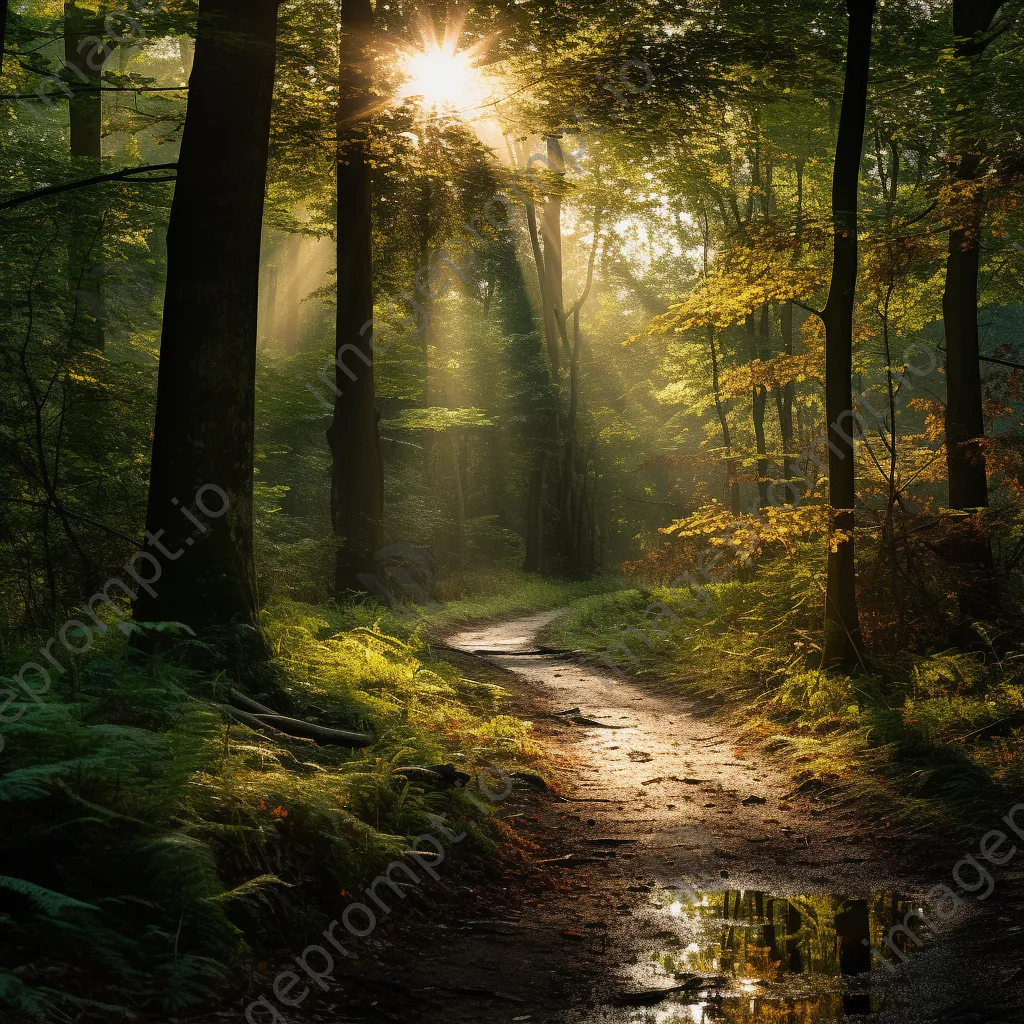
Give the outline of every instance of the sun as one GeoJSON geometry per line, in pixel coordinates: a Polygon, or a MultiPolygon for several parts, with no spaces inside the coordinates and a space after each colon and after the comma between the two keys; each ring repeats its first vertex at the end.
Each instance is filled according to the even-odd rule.
{"type": "Polygon", "coordinates": [[[484,78],[476,64],[480,46],[458,50],[458,31],[446,31],[444,41],[439,43],[434,33],[428,30],[423,33],[422,47],[404,51],[399,59],[400,68],[407,79],[398,94],[400,99],[416,99],[424,109],[432,112],[447,111],[467,111],[479,106],[485,98],[484,78]]]}

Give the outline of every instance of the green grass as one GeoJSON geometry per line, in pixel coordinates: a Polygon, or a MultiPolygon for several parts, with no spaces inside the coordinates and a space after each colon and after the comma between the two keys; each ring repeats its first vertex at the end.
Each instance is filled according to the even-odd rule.
{"type": "Polygon", "coordinates": [[[459,627],[508,619],[550,609],[561,608],[593,595],[612,592],[621,586],[621,577],[607,577],[586,581],[555,580],[512,570],[464,573],[447,579],[435,602],[426,605],[404,604],[394,610],[386,609],[375,601],[355,602],[318,609],[334,628],[350,628],[378,623],[389,633],[407,638],[417,633],[436,636],[459,627]]]}

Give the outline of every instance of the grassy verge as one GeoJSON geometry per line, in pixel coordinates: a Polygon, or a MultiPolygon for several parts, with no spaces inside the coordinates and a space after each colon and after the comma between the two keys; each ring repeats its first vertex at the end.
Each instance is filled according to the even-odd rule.
{"type": "Polygon", "coordinates": [[[301,942],[341,908],[430,825],[430,815],[448,814],[448,828],[471,833],[459,848],[460,857],[483,856],[502,840],[496,829],[468,824],[480,815],[460,790],[431,788],[402,775],[402,766],[452,763],[470,775],[481,766],[536,769],[537,756],[524,723],[503,713],[500,688],[471,680],[433,656],[423,638],[426,629],[555,606],[583,593],[583,587],[492,577],[489,585],[469,579],[457,601],[405,616],[369,603],[320,609],[288,602],[272,606],[265,618],[277,684],[292,713],[321,724],[373,733],[373,745],[360,749],[287,740],[249,729],[226,712],[231,683],[222,652],[168,629],[158,654],[141,654],[112,628],[60,676],[39,703],[9,704],[2,732],[0,803],[5,817],[0,902],[0,1000],[11,1015],[49,1021],[86,1013],[183,1013],[237,990],[262,953],[301,942]]]}
{"type": "Polygon", "coordinates": [[[388,633],[406,638],[419,634],[435,636],[462,626],[504,620],[545,610],[564,607],[596,595],[615,592],[622,584],[621,578],[611,577],[588,581],[556,580],[509,570],[466,573],[447,579],[436,602],[421,606],[406,604],[394,611],[383,608],[375,602],[353,603],[320,610],[336,628],[352,628],[376,623],[388,633]]]}
{"type": "Polygon", "coordinates": [[[880,652],[870,674],[852,678],[811,669],[822,609],[813,589],[788,570],[788,564],[762,567],[756,579],[710,586],[700,602],[687,590],[634,589],[582,598],[545,629],[545,643],[589,651],[640,677],[650,687],[683,693],[704,703],[785,762],[803,791],[856,800],[860,810],[893,835],[974,835],[1001,817],[1018,800],[1024,778],[1024,653],[933,651],[929,653],[880,652]]]}

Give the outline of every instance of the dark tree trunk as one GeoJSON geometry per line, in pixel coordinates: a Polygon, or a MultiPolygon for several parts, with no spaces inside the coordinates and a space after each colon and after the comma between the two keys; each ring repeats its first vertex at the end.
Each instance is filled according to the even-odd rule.
{"type": "MultiPolygon", "coordinates": [[[[785,481],[786,503],[791,506],[796,503],[798,495],[795,479],[800,475],[796,452],[794,422],[795,382],[788,379],[781,389],[778,408],[781,439],[783,450],[783,474],[785,481]]],[[[781,318],[781,331],[785,355],[792,356],[794,352],[793,338],[794,326],[794,305],[792,301],[785,301],[782,307],[781,318]]]]}
{"type": "Polygon", "coordinates": [[[0,74],[3,70],[3,62],[6,52],[6,27],[9,5],[9,0],[0,0],[0,74]]]}
{"type": "MultiPolygon", "coordinates": [[[[542,227],[544,246],[544,262],[551,312],[554,318],[553,335],[549,342],[550,347],[557,349],[561,342],[567,345],[566,336],[567,328],[563,296],[563,268],[561,222],[562,199],[560,191],[565,172],[564,156],[558,138],[547,138],[547,159],[550,170],[557,176],[558,182],[555,192],[549,196],[544,208],[542,227]]],[[[559,362],[552,364],[557,382],[559,362]]]]}
{"type": "Polygon", "coordinates": [[[373,296],[371,194],[368,143],[363,119],[369,103],[369,83],[362,71],[364,50],[374,27],[371,0],[344,0],[341,72],[342,94],[339,105],[337,326],[336,349],[336,402],[328,438],[333,456],[331,498],[333,530],[340,540],[336,563],[335,587],[338,594],[362,588],[359,576],[376,572],[378,552],[383,548],[384,478],[375,395],[373,352],[373,296]]]}
{"type": "MultiPolygon", "coordinates": [[[[767,389],[763,384],[755,384],[752,393],[752,416],[757,456],[757,483],[759,508],[767,507],[771,478],[771,472],[767,452],[765,421],[768,394],[767,389]]],[[[771,330],[770,307],[767,302],[762,304],[759,325],[751,316],[750,325],[753,342],[753,357],[762,362],[770,357],[769,347],[771,330]]]]}
{"type": "Polygon", "coordinates": [[[829,502],[832,516],[827,574],[825,633],[823,664],[851,669],[864,662],[857,602],[854,533],[855,483],[852,398],[852,337],[858,263],[858,184],[864,137],[875,0],[848,0],[849,30],[845,80],[836,151],[832,195],[834,235],[833,269],[828,299],[822,316],[826,332],[826,413],[829,449],[829,502]]]}
{"type": "MultiPolygon", "coordinates": [[[[857,899],[849,902],[847,906],[835,916],[835,925],[839,946],[839,957],[840,973],[845,977],[853,977],[867,973],[872,969],[870,942],[870,914],[867,900],[857,899]]],[[[844,994],[844,1009],[848,1015],[871,1013],[870,995],[866,993],[844,994]]]]}
{"type": "MultiPolygon", "coordinates": [[[[981,442],[984,434],[978,319],[981,211],[976,209],[962,216],[963,226],[950,230],[943,308],[946,355],[947,399],[945,417],[949,499],[949,508],[964,511],[988,507],[986,464],[981,442]]],[[[970,618],[990,618],[999,610],[998,592],[991,577],[993,563],[990,539],[982,536],[956,542],[949,551],[952,560],[964,566],[972,577],[962,584],[959,596],[962,613],[970,618]]],[[[979,56],[989,44],[986,35],[1005,0],[953,0],[953,27],[956,55],[964,60],[979,56]]],[[[985,162],[978,154],[983,147],[977,141],[967,141],[955,174],[960,181],[970,181],[985,173],[985,162]]]]}
{"type": "Polygon", "coordinates": [[[142,621],[181,621],[195,627],[254,621],[257,606],[253,560],[252,517],[254,403],[260,252],[276,50],[277,0],[202,0],[199,9],[198,37],[167,241],[168,265],[147,522],[149,544],[160,541],[160,580],[138,594],[135,615],[142,621]],[[190,508],[200,524],[196,526],[183,513],[190,508]]]}
{"type": "Polygon", "coordinates": [[[790,901],[787,905],[786,932],[787,937],[786,948],[788,959],[788,968],[793,973],[802,973],[806,970],[800,943],[799,935],[802,925],[802,917],[798,908],[790,901]]]}
{"type": "MultiPolygon", "coordinates": [[[[70,154],[85,175],[99,175],[102,155],[102,71],[108,52],[101,41],[104,37],[104,17],[78,7],[73,0],[64,3],[65,73],[71,93],[69,101],[70,154]]],[[[104,340],[104,307],[101,267],[103,260],[102,215],[84,213],[76,204],[70,226],[68,273],[78,319],[76,325],[77,340],[85,347],[102,347],[104,340]]]]}
{"type": "Polygon", "coordinates": [[[72,93],[69,101],[71,156],[99,161],[101,154],[101,123],[102,95],[100,91],[103,65],[107,53],[98,41],[104,38],[103,18],[94,12],[79,8],[73,0],[66,0],[64,7],[66,73],[72,93]]]}
{"type": "Polygon", "coordinates": [[[707,328],[712,368],[712,382],[715,406],[722,432],[723,442],[726,455],[726,481],[730,499],[730,508],[734,515],[740,515],[741,505],[737,461],[732,451],[730,430],[726,411],[721,396],[719,359],[717,351],[714,326],[710,323],[707,328]]]}

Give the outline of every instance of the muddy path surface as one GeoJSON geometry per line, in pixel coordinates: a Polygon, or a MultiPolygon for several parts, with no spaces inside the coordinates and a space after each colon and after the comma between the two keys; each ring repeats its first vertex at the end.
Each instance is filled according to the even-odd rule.
{"type": "MultiPolygon", "coordinates": [[[[407,916],[377,933],[346,966],[345,999],[325,1008],[324,1020],[372,1019],[447,1024],[506,1021],[545,1024],[679,1024],[730,1020],[747,1024],[832,1024],[839,1021],[1024,1021],[1010,943],[1019,929],[1012,887],[1005,890],[1000,928],[971,908],[936,941],[895,940],[907,962],[878,966],[866,979],[842,978],[869,967],[872,956],[863,939],[878,947],[890,927],[920,903],[920,893],[942,878],[941,864],[908,866],[899,850],[887,849],[824,795],[800,794],[782,771],[680,698],[656,694],[565,658],[537,652],[536,634],[551,618],[546,614],[461,633],[447,640],[460,659],[487,658],[512,696],[510,711],[529,719],[554,768],[547,792],[519,783],[500,807],[526,851],[518,868],[470,869],[459,865],[457,849],[442,877],[402,909],[407,916]]],[[[901,959],[884,947],[887,962],[901,959]]]]}

